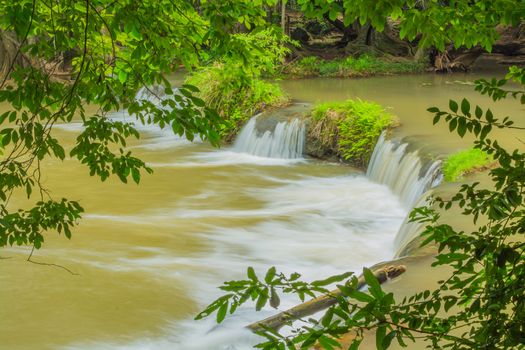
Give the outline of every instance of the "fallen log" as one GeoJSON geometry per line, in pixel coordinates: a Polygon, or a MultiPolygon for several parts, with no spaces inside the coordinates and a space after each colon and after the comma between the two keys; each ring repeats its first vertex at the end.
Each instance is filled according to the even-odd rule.
{"type": "MultiPolygon", "coordinates": [[[[269,328],[277,331],[290,321],[294,321],[312,315],[329,307],[337,303],[337,297],[341,296],[341,291],[338,289],[332,291],[329,293],[312,299],[280,313],[257,322],[251,324],[245,327],[254,332],[261,332],[269,328]]],[[[403,265],[390,265],[378,269],[373,272],[379,283],[381,284],[385,282],[389,279],[397,277],[406,271],[406,267],[403,265]]],[[[361,289],[367,284],[363,275],[360,275],[358,279],[357,289],[361,289]]]]}

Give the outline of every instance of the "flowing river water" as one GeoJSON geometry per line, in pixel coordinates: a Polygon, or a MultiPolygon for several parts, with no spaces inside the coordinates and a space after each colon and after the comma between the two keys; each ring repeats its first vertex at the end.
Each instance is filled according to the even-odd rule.
{"type": "MultiPolygon", "coordinates": [[[[282,86],[296,100],[311,103],[356,97],[377,101],[400,117],[402,125],[393,135],[393,140],[383,140],[367,174],[347,166],[301,157],[302,124],[277,124],[273,134],[255,132],[256,120],[246,126],[235,145],[216,149],[202,142],[191,143],[154,128],[143,128],[143,138],[129,147],[155,170],[153,175],[143,177],[140,185],[124,185],[113,179],[103,182],[89,176],[87,169],[69,158],[62,163],[50,160],[45,165],[45,185],[52,189],[52,196],[79,200],[87,211],[71,240],[48,234],[43,248],[32,255],[34,261],[64,266],[76,275],[56,266],[31,264],[26,261],[30,250],[23,248],[11,248],[0,250],[0,349],[247,349],[258,340],[241,327],[276,312],[268,307],[259,314],[245,308],[216,327],[213,320],[193,321],[193,317],[208,303],[221,294],[217,288],[223,281],[243,277],[247,266],[252,266],[260,273],[273,266],[286,273],[297,271],[309,280],[345,271],[360,271],[362,267],[392,259],[401,247],[396,236],[408,212],[425,190],[439,183],[439,156],[469,145],[469,140],[451,136],[445,128],[433,127],[425,109],[431,105],[447,106],[449,98],[467,97],[474,103],[491,106],[491,102],[473,92],[472,75],[421,75],[349,80],[323,79],[283,81],[282,86]]],[[[430,288],[427,259],[423,256],[410,272],[388,286],[402,296],[420,287],[430,288]]],[[[520,104],[505,101],[496,105],[495,111],[525,122],[520,104]]],[[[56,135],[70,148],[81,126],[75,124],[55,129],[56,135]]],[[[513,133],[507,133],[502,140],[512,147],[521,145],[513,133]]],[[[284,299],[280,309],[296,304],[296,299],[284,299]]],[[[125,113],[117,113],[114,118],[126,118],[125,113]]]]}

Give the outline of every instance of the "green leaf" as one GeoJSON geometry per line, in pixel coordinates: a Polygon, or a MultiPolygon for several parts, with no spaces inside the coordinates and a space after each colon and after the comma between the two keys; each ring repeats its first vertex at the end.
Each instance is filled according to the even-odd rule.
{"type": "Polygon", "coordinates": [[[259,281],[254,270],[251,266],[247,268],[247,274],[249,278],[255,282],[259,281]]]}
{"type": "Polygon", "coordinates": [[[372,295],[377,298],[381,298],[384,294],[378,281],[376,277],[370,269],[364,267],[363,272],[363,273],[365,280],[369,286],[369,290],[372,295]]]}
{"type": "Polygon", "coordinates": [[[376,346],[377,350],[384,350],[383,342],[385,338],[386,332],[386,325],[384,324],[379,324],[379,325],[376,330],[376,346]]]}
{"type": "Polygon", "coordinates": [[[221,305],[217,313],[216,318],[217,323],[221,323],[224,319],[227,313],[228,307],[228,302],[225,302],[225,303],[221,305]]]}
{"type": "Polygon", "coordinates": [[[456,102],[453,100],[449,100],[449,106],[450,110],[452,110],[455,114],[458,110],[458,106],[457,102],[456,102]]]}
{"type": "Polygon", "coordinates": [[[269,298],[268,297],[268,292],[266,289],[261,291],[257,300],[256,305],[256,311],[260,311],[266,304],[269,298]]]}
{"type": "Polygon", "coordinates": [[[477,119],[481,119],[481,118],[483,114],[483,110],[478,106],[476,106],[475,111],[475,115],[477,119]]]}
{"type": "Polygon", "coordinates": [[[354,339],[348,349],[349,350],[358,350],[360,345],[362,341],[362,339],[354,339]]]}
{"type": "Polygon", "coordinates": [[[329,16],[330,20],[335,21],[337,18],[338,17],[338,13],[337,9],[331,9],[329,13],[329,16]]]}
{"type": "Polygon", "coordinates": [[[470,113],[470,104],[468,100],[464,98],[461,103],[461,110],[464,115],[469,115],[470,113]]]}
{"type": "Polygon", "coordinates": [[[139,184],[141,177],[140,172],[138,168],[132,168],[131,171],[132,177],[135,183],[138,184],[139,184]]]}
{"type": "Polygon", "coordinates": [[[265,276],[265,282],[268,284],[270,284],[275,276],[276,274],[276,270],[275,266],[272,266],[267,272],[265,276]]]}
{"type": "Polygon", "coordinates": [[[312,282],[311,285],[316,286],[324,286],[339,282],[352,276],[354,272],[347,272],[338,275],[334,275],[322,280],[317,280],[312,282]]]}
{"type": "Polygon", "coordinates": [[[391,331],[384,337],[382,343],[382,347],[383,349],[387,349],[390,347],[392,340],[396,337],[397,333],[396,331],[391,331]]]}
{"type": "Polygon", "coordinates": [[[128,73],[127,72],[123,70],[119,70],[118,73],[118,78],[121,83],[125,83],[127,79],[128,75],[128,73]]]}
{"type": "Polygon", "coordinates": [[[359,301],[364,302],[368,302],[366,303],[373,302],[375,299],[370,295],[365,293],[358,290],[353,290],[346,293],[345,293],[347,296],[359,301]]]}
{"type": "Polygon", "coordinates": [[[451,132],[455,130],[457,126],[458,120],[458,118],[453,118],[449,123],[449,129],[451,132]]]}
{"type": "Polygon", "coordinates": [[[333,350],[337,348],[340,348],[340,343],[335,340],[332,338],[325,335],[322,335],[318,340],[320,345],[325,349],[328,350],[333,350]]]}
{"type": "Polygon", "coordinates": [[[270,301],[270,306],[276,309],[279,307],[280,303],[280,299],[277,293],[273,287],[271,288],[270,301]]]}

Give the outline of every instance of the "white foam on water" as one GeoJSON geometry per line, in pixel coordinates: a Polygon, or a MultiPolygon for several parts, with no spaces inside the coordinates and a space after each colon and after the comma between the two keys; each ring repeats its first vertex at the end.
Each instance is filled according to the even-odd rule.
{"type": "Polygon", "coordinates": [[[233,151],[229,148],[218,151],[206,152],[196,152],[190,157],[179,161],[167,163],[152,162],[147,165],[154,168],[175,168],[179,167],[183,168],[194,167],[220,167],[238,165],[271,166],[288,166],[307,162],[307,160],[303,158],[293,158],[289,159],[283,158],[278,158],[264,157],[245,153],[241,153],[233,151]]]}
{"type": "Polygon", "coordinates": [[[408,144],[399,142],[395,140],[387,140],[383,131],[374,149],[367,171],[367,176],[372,180],[387,185],[394,193],[400,197],[406,209],[412,208],[422,195],[429,189],[438,185],[442,179],[440,161],[433,161],[425,167],[417,151],[411,152],[407,150],[408,144]]]}
{"type": "MultiPolygon", "coordinates": [[[[244,277],[246,266],[253,266],[261,276],[271,265],[287,274],[297,271],[307,280],[324,278],[328,275],[349,271],[360,272],[361,268],[392,257],[394,252],[392,240],[406,213],[397,198],[386,186],[374,183],[361,175],[330,177],[306,177],[296,180],[276,181],[273,187],[258,188],[254,186],[238,189],[263,204],[253,209],[239,209],[225,208],[212,210],[200,209],[194,201],[205,201],[209,198],[193,197],[192,210],[186,202],[163,213],[147,212],[133,219],[143,224],[173,218],[173,223],[182,218],[195,218],[200,223],[206,223],[208,218],[219,217],[232,219],[242,217],[261,218],[252,223],[240,226],[222,225],[212,222],[203,225],[199,238],[210,246],[209,250],[201,253],[195,252],[187,256],[176,256],[167,249],[150,249],[145,257],[118,257],[110,267],[91,261],[98,268],[110,268],[116,271],[144,271],[165,280],[171,278],[182,281],[190,292],[192,297],[202,308],[222,294],[217,288],[223,281],[244,277]]],[[[72,344],[65,349],[145,349],[246,350],[263,340],[242,328],[248,324],[278,312],[268,307],[261,312],[253,311],[253,304],[238,310],[235,315],[228,317],[224,324],[216,325],[213,317],[198,322],[189,318],[168,323],[165,328],[165,335],[157,338],[148,337],[124,343],[93,342],[72,344]]],[[[300,302],[294,297],[283,297],[280,308],[285,309],[300,302]]],[[[117,218],[108,215],[90,216],[94,219],[112,220],[117,218]]],[[[225,196],[234,189],[230,188],[211,196],[225,196]]],[[[133,217],[122,217],[117,220],[132,221],[133,217]]]]}
{"type": "MultiPolygon", "coordinates": [[[[422,163],[417,155],[406,151],[407,146],[387,140],[382,135],[375,149],[367,176],[355,175],[332,177],[265,178],[272,186],[222,186],[159,209],[154,209],[133,215],[90,214],[91,220],[106,220],[154,226],[157,234],[169,234],[181,223],[195,222],[198,227],[194,236],[207,245],[207,249],[179,256],[167,247],[146,249],[147,255],[138,257],[124,254],[113,260],[111,266],[99,262],[96,258],[86,259],[95,267],[117,271],[142,271],[154,278],[165,280],[172,279],[185,286],[201,309],[224,293],[215,288],[227,280],[245,278],[245,267],[252,266],[261,277],[269,267],[276,266],[277,270],[287,274],[298,272],[308,281],[348,271],[359,274],[363,266],[369,266],[392,258],[396,250],[394,238],[409,209],[424,191],[435,183],[438,165],[431,165],[425,174],[422,163]],[[247,198],[253,198],[254,205],[247,208],[220,206],[211,209],[207,203],[225,203],[220,200],[232,196],[232,191],[241,192],[247,198]]],[[[247,350],[264,340],[244,329],[246,325],[278,312],[268,306],[256,313],[252,304],[240,308],[217,326],[213,316],[199,322],[189,318],[166,320],[163,335],[156,337],[145,336],[131,341],[99,341],[71,344],[64,349],[146,349],[247,350]]],[[[149,164],[155,167],[208,167],[248,165],[248,172],[259,166],[289,166],[303,161],[304,128],[298,119],[276,123],[274,132],[257,132],[255,116],[244,128],[234,146],[230,149],[207,152],[193,152],[179,162],[149,164]]],[[[280,309],[285,310],[300,301],[295,296],[282,296],[280,309]]]]}
{"type": "MultiPolygon", "coordinates": [[[[164,129],[155,124],[143,124],[130,115],[127,110],[123,110],[109,113],[107,118],[114,121],[118,121],[130,123],[141,133],[142,142],[138,145],[127,147],[130,149],[136,148],[150,150],[159,150],[191,145],[194,143],[200,143],[203,141],[196,136],[193,141],[186,140],[186,137],[174,134],[169,124],[164,129]]],[[[161,109],[171,110],[170,106],[163,106],[162,101],[166,97],[161,87],[143,87],[138,92],[135,98],[138,102],[144,100],[152,103],[161,109]]],[[[55,124],[54,128],[60,129],[65,131],[78,133],[84,130],[84,123],[76,122],[70,122],[72,123],[55,124]]]]}
{"type": "Polygon", "coordinates": [[[272,158],[291,159],[302,158],[305,139],[305,126],[303,122],[297,118],[288,121],[278,122],[273,131],[267,130],[261,133],[257,128],[257,120],[258,116],[253,116],[243,128],[239,134],[232,149],[237,152],[250,154],[258,156],[272,158]]]}
{"type": "MultiPolygon", "coordinates": [[[[428,197],[431,193],[431,189],[439,185],[443,179],[443,175],[441,169],[441,160],[429,161],[425,165],[417,151],[411,152],[407,150],[408,144],[395,140],[387,140],[383,131],[375,147],[367,172],[367,177],[374,181],[387,185],[395,194],[399,196],[405,208],[410,211],[415,207],[426,206],[428,197]]],[[[420,233],[424,226],[422,223],[411,222],[408,214],[395,237],[394,243],[398,254],[403,251],[403,248],[415,238],[420,233]]]]}

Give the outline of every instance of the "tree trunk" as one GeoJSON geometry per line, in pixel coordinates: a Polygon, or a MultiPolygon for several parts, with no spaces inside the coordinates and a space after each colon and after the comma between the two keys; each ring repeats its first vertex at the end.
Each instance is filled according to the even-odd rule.
{"type": "MultiPolygon", "coordinates": [[[[268,328],[278,331],[286,324],[295,320],[306,317],[328,308],[337,303],[337,297],[341,296],[341,291],[337,289],[325,295],[320,296],[298,305],[288,310],[260,321],[251,324],[246,327],[247,328],[254,332],[261,332],[268,328]]],[[[400,275],[406,271],[406,267],[403,265],[391,265],[379,269],[373,272],[376,277],[381,284],[385,282],[390,278],[394,278],[400,275]]],[[[363,274],[358,279],[357,289],[363,288],[366,284],[363,274]]]]}
{"type": "Polygon", "coordinates": [[[29,59],[23,53],[19,52],[19,47],[20,45],[14,33],[4,31],[0,30],[0,79],[4,80],[3,79],[11,73],[10,70],[16,66],[29,66],[31,63],[29,59]]]}
{"type": "Polygon", "coordinates": [[[281,0],[281,26],[283,33],[287,34],[286,33],[286,6],[287,0],[281,0]]]}
{"type": "Polygon", "coordinates": [[[455,50],[451,48],[442,53],[437,53],[433,62],[436,72],[446,72],[463,71],[467,71],[468,69],[484,51],[481,47],[475,47],[468,50],[455,50]]]}

